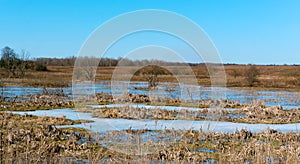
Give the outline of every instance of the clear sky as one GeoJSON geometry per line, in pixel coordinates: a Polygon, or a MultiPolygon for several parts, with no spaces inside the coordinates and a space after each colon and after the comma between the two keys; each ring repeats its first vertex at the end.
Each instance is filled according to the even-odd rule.
{"type": "MultiPolygon", "coordinates": [[[[24,49],[30,52],[30,57],[66,57],[76,55],[80,48],[91,32],[104,22],[120,14],[136,10],[147,9],[159,9],[168,10],[186,16],[202,27],[214,42],[224,63],[263,64],[300,64],[300,0],[191,0],[187,1],[179,0],[101,0],[94,1],[80,0],[67,1],[59,0],[0,0],[0,47],[9,46],[18,52],[24,49]]],[[[122,56],[114,52],[113,57],[122,56]]],[[[180,48],[184,49],[184,45],[180,48]]],[[[187,49],[186,53],[190,53],[187,49]]]]}

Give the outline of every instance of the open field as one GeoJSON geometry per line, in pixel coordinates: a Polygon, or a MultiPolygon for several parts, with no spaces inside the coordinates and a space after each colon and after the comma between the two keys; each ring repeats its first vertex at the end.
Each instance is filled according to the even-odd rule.
{"type": "MultiPolygon", "coordinates": [[[[259,66],[255,66],[258,71],[258,76],[252,84],[254,88],[265,89],[263,88],[272,89],[300,90],[300,66],[280,66],[276,65],[264,66],[257,65],[259,66]]],[[[71,85],[71,83],[73,72],[73,67],[69,66],[47,66],[48,71],[28,71],[25,76],[25,78],[19,79],[13,79],[1,78],[2,82],[10,83],[6,85],[16,85],[39,86],[55,87],[60,86],[64,86],[71,85]]],[[[226,78],[228,87],[249,87],[247,79],[247,71],[250,66],[246,65],[225,65],[226,78]]],[[[210,75],[207,70],[205,65],[201,65],[197,66],[191,66],[192,69],[200,85],[210,85],[210,75]]],[[[176,82],[179,80],[175,77],[184,77],[187,70],[180,68],[180,66],[167,66],[166,69],[173,70],[173,72],[176,72],[176,75],[158,75],[158,82],[164,82],[168,81],[171,82],[176,82]]],[[[115,67],[98,67],[96,74],[96,81],[101,80],[110,80],[114,72],[115,67]]],[[[137,67],[127,67],[123,66],[124,68],[117,67],[121,70],[125,70],[123,75],[132,76],[135,72],[130,72],[130,70],[138,71],[137,67]]],[[[135,75],[130,79],[133,81],[145,81],[146,79],[141,75],[135,75]]],[[[214,76],[218,76],[218,70],[222,68],[218,67],[212,72],[214,76]]],[[[4,69],[0,69],[0,75],[3,77],[5,73],[4,69]]]]}

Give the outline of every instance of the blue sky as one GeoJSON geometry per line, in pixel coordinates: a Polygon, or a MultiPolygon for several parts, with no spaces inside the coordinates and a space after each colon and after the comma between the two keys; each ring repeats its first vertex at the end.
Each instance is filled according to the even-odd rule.
{"type": "MultiPolygon", "coordinates": [[[[160,9],[172,11],[185,16],[194,21],[205,30],[215,44],[224,63],[263,64],[300,64],[300,0],[294,0],[192,0],[188,1],[178,0],[122,0],[92,1],[76,0],[72,1],[52,0],[0,0],[0,47],[9,46],[17,51],[24,49],[29,51],[31,57],[65,57],[72,56],[77,54],[81,46],[90,34],[94,30],[104,22],[120,14],[136,10],[147,9],[160,9]]],[[[117,46],[116,50],[112,50],[111,54],[107,54],[107,57],[115,57],[123,55],[122,46],[117,46]]],[[[192,53],[183,46],[175,41],[169,44],[182,49],[181,53],[187,55],[192,53]]],[[[160,44],[162,42],[156,42],[150,37],[150,43],[160,44]]],[[[132,43],[140,36],[131,38],[132,43]]]]}

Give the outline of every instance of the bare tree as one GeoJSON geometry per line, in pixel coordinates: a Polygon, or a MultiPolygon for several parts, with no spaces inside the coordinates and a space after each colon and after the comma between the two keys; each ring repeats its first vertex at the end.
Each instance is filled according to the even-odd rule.
{"type": "Polygon", "coordinates": [[[155,70],[151,72],[143,73],[143,74],[147,80],[148,82],[148,86],[149,88],[153,88],[157,86],[158,85],[158,81],[157,76],[158,75],[155,70]]]}
{"type": "Polygon", "coordinates": [[[25,72],[26,72],[28,66],[29,54],[27,51],[23,50],[22,49],[20,56],[17,68],[17,76],[21,78],[25,76],[25,72]]]}
{"type": "Polygon", "coordinates": [[[9,78],[14,77],[21,78],[25,76],[25,72],[28,66],[29,61],[29,53],[24,50],[23,49],[20,55],[19,55],[12,49],[9,47],[4,47],[1,52],[1,67],[4,67],[9,78]]]}
{"type": "Polygon", "coordinates": [[[79,57],[77,60],[77,67],[75,69],[75,75],[77,79],[79,79],[89,81],[93,81],[95,77],[96,73],[96,71],[98,64],[98,59],[91,57],[79,57]]]}
{"type": "Polygon", "coordinates": [[[151,65],[144,67],[136,72],[135,75],[140,75],[145,76],[143,77],[147,80],[148,84],[148,88],[155,88],[158,84],[158,75],[165,75],[172,74],[169,71],[163,68],[156,65],[151,65]]]}
{"type": "Polygon", "coordinates": [[[246,70],[245,75],[246,81],[249,86],[251,87],[255,84],[254,83],[258,81],[257,76],[258,78],[259,73],[258,68],[257,70],[256,66],[252,65],[246,70]]]}
{"type": "Polygon", "coordinates": [[[16,72],[18,61],[17,55],[14,51],[14,50],[9,47],[4,47],[1,51],[1,60],[3,64],[3,66],[6,70],[7,75],[8,77],[12,77],[16,76],[16,72]]]}
{"type": "Polygon", "coordinates": [[[241,76],[241,73],[236,69],[234,69],[231,73],[231,74],[235,79],[239,76],[241,76]]]}

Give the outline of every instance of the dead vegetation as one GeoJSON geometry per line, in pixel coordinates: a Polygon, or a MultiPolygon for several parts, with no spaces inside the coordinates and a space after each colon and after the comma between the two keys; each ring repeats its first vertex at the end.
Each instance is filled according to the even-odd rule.
{"type": "Polygon", "coordinates": [[[296,123],[300,122],[300,108],[296,108],[288,110],[284,110],[280,105],[271,107],[264,107],[252,105],[238,110],[233,112],[235,113],[239,113],[239,114],[243,113],[246,115],[243,117],[241,117],[234,121],[240,122],[256,124],[256,123],[273,124],[295,123],[296,123]]]}
{"type": "MultiPolygon", "coordinates": [[[[130,139],[123,142],[114,137],[125,132],[115,131],[106,136],[102,136],[101,140],[117,141],[108,146],[100,142],[98,134],[94,136],[81,129],[56,129],[54,125],[70,125],[78,122],[62,118],[26,116],[18,116],[1,112],[0,145],[0,155],[1,163],[60,163],[83,162],[87,161],[107,163],[121,162],[125,163],[140,162],[150,163],[157,162],[197,163],[201,162],[224,163],[230,162],[243,163],[247,162],[252,163],[300,163],[299,132],[282,133],[275,130],[268,129],[260,133],[255,133],[245,130],[237,131],[233,133],[210,132],[196,131],[191,130],[187,131],[175,130],[152,131],[147,129],[139,131],[128,129],[125,134],[133,134],[130,139]],[[159,140],[159,137],[152,138],[146,143],[142,142],[141,135],[150,133],[158,133],[161,138],[168,139],[168,142],[159,140]],[[150,154],[140,155],[146,146],[148,151],[159,150],[150,154]],[[115,148],[124,150],[123,152],[115,151],[115,148]],[[127,154],[130,149],[133,154],[127,154]]],[[[209,108],[212,104],[230,108],[239,108],[234,111],[221,110],[217,111],[220,116],[219,120],[237,122],[275,124],[300,122],[300,109],[285,110],[278,106],[270,107],[254,104],[242,104],[225,100],[214,101],[210,100],[200,100],[195,103],[175,98],[152,97],[152,100],[146,95],[125,94],[122,98],[116,99],[111,95],[101,93],[94,96],[96,104],[108,104],[120,102],[131,103],[144,103],[154,105],[190,106],[204,108],[209,108]]],[[[300,66],[256,66],[252,75],[247,70],[248,66],[242,65],[225,65],[227,76],[227,86],[270,88],[299,90],[299,74],[300,66]]],[[[180,110],[182,111],[138,108],[124,107],[126,108],[106,108],[95,110],[93,114],[95,117],[137,119],[191,119],[196,120],[207,119],[208,109],[198,111],[180,110]]],[[[73,66],[47,66],[47,72],[29,70],[23,79],[15,78],[2,78],[5,73],[4,69],[0,70],[2,88],[8,85],[51,86],[61,87],[71,85],[72,72],[73,66]]],[[[17,97],[7,100],[1,95],[1,110],[29,110],[74,107],[69,97],[58,95],[36,95],[27,98],[17,97]]],[[[210,77],[205,65],[192,66],[200,85],[210,85],[210,77]]],[[[99,67],[97,71],[96,80],[110,80],[115,67],[99,67]]],[[[158,81],[173,81],[177,82],[175,78],[169,75],[160,74],[156,77],[158,81]]],[[[176,69],[179,77],[185,75],[184,70],[180,70],[180,66],[169,66],[168,69],[176,69]]],[[[145,80],[143,76],[137,75],[130,80],[145,80]]]]}
{"type": "Polygon", "coordinates": [[[74,121],[67,119],[62,116],[61,118],[49,117],[39,117],[30,115],[26,115],[22,116],[5,112],[0,112],[0,134],[1,148],[0,152],[1,158],[0,157],[1,163],[13,163],[18,162],[35,163],[39,163],[51,160],[62,160],[62,157],[68,157],[67,153],[68,154],[73,154],[72,158],[76,159],[82,155],[86,157],[87,154],[83,153],[84,150],[88,150],[89,147],[96,147],[95,145],[87,143],[84,144],[79,141],[85,138],[86,131],[76,128],[74,132],[67,129],[63,130],[55,127],[55,126],[60,125],[68,125],[81,123],[81,121],[74,121]],[[81,131],[83,133],[75,133],[75,131],[81,131]]]}
{"type": "Polygon", "coordinates": [[[19,97],[18,96],[10,98],[4,97],[4,98],[0,100],[1,104],[0,105],[0,110],[12,111],[20,111],[41,110],[45,110],[57,108],[73,108],[74,104],[70,97],[68,96],[63,95],[59,94],[49,94],[45,93],[47,94],[36,95],[32,95],[19,97]]]}
{"type": "Polygon", "coordinates": [[[163,109],[159,107],[154,108],[136,107],[131,106],[115,107],[104,107],[96,109],[84,109],[85,112],[91,112],[93,115],[93,117],[102,118],[117,118],[130,119],[141,120],[145,119],[160,120],[210,120],[232,122],[244,123],[257,124],[261,123],[264,124],[275,124],[300,123],[300,109],[285,110],[278,106],[269,107],[255,106],[251,105],[239,109],[233,110],[227,110],[226,108],[214,109],[209,109],[205,108],[200,110],[194,110],[186,109],[183,107],[179,110],[171,110],[163,109]]]}
{"type": "MultiPolygon", "coordinates": [[[[229,87],[250,87],[250,86],[262,89],[291,89],[298,90],[300,87],[299,82],[300,78],[300,66],[292,66],[267,65],[269,66],[254,65],[256,74],[254,81],[249,76],[250,74],[246,71],[253,66],[243,65],[224,65],[227,83],[225,84],[229,87]]],[[[14,85],[37,86],[44,87],[42,86],[51,87],[70,86],[73,74],[73,66],[47,66],[47,71],[41,71],[27,70],[26,74],[23,79],[13,78],[4,78],[5,70],[0,68],[1,80],[7,85],[14,85]]],[[[166,74],[157,74],[157,82],[177,82],[177,78],[185,78],[185,66],[164,66],[170,72],[177,73],[172,75],[166,74]]],[[[190,67],[193,71],[200,85],[204,85],[208,86],[211,84],[210,75],[205,65],[192,66],[190,67]]],[[[104,67],[98,67],[97,70],[95,80],[110,80],[116,67],[110,66],[106,66],[104,67]]],[[[123,72],[129,76],[134,75],[130,80],[135,81],[148,81],[142,74],[134,74],[134,72],[123,72]]],[[[119,66],[121,70],[134,70],[136,66],[119,66]]],[[[218,70],[215,70],[214,76],[218,76],[218,70]]]]}
{"type": "Polygon", "coordinates": [[[80,162],[108,163],[121,162],[125,163],[142,162],[156,162],[196,163],[203,162],[214,163],[235,162],[242,163],[246,162],[257,163],[267,163],[272,160],[275,163],[298,163],[300,154],[300,132],[294,132],[284,133],[271,129],[267,129],[263,132],[255,133],[243,129],[232,133],[214,132],[206,132],[201,129],[197,130],[175,130],[171,129],[159,130],[150,130],[146,129],[136,130],[129,129],[122,131],[112,131],[99,134],[91,133],[81,129],[64,129],[56,128],[55,125],[62,125],[71,124],[64,118],[50,118],[54,121],[49,123],[48,119],[32,116],[23,116],[6,113],[1,112],[0,146],[1,163],[25,163],[23,162],[32,163],[61,162],[65,163],[80,162]]]}

